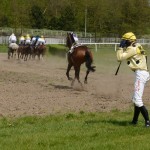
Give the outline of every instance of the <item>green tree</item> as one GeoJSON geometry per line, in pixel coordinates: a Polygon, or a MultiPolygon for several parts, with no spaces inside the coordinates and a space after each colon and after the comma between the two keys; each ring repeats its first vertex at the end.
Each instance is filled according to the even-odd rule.
{"type": "Polygon", "coordinates": [[[9,25],[9,20],[7,16],[5,16],[5,15],[1,17],[0,20],[0,26],[3,27],[9,27],[10,23],[9,25]]]}
{"type": "Polygon", "coordinates": [[[31,21],[31,26],[32,28],[36,28],[40,29],[45,27],[46,25],[46,21],[42,12],[41,8],[39,6],[33,5],[31,9],[30,17],[31,21]]]}
{"type": "Polygon", "coordinates": [[[75,13],[72,8],[71,6],[68,6],[62,11],[61,16],[59,20],[59,28],[67,31],[74,31],[76,26],[76,20],[75,13]]]}
{"type": "Polygon", "coordinates": [[[59,24],[59,18],[56,17],[52,17],[48,25],[48,28],[52,30],[54,29],[55,30],[59,30],[61,28],[59,24]]]}

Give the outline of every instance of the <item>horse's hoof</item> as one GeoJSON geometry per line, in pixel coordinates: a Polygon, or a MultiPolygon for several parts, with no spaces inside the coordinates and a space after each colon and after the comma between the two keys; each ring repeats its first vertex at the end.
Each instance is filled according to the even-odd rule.
{"type": "Polygon", "coordinates": [[[87,81],[84,81],[84,84],[87,84],[87,81]]]}
{"type": "Polygon", "coordinates": [[[79,83],[83,89],[83,85],[80,81],[79,83]]]}
{"type": "Polygon", "coordinates": [[[73,79],[69,77],[68,80],[72,81],[73,79]]]}
{"type": "Polygon", "coordinates": [[[74,85],[74,80],[72,80],[71,85],[72,88],[74,85]]]}

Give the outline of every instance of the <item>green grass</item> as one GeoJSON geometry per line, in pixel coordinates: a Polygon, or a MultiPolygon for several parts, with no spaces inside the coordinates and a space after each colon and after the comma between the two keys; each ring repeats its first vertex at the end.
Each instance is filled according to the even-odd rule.
{"type": "Polygon", "coordinates": [[[5,150],[42,150],[92,150],[90,149],[97,150],[131,150],[135,149],[138,150],[149,150],[149,133],[150,133],[149,129],[144,127],[144,122],[141,117],[137,126],[133,126],[129,124],[130,119],[131,121],[132,112],[124,112],[114,111],[107,113],[86,113],[82,112],[78,114],[71,114],[59,115],[43,117],[27,117],[15,119],[2,118],[0,121],[0,149],[5,150]]]}
{"type": "MultiPolygon", "coordinates": [[[[74,114],[54,115],[43,117],[38,117],[32,116],[20,118],[0,118],[0,149],[3,150],[134,150],[149,150],[149,141],[150,129],[144,127],[144,121],[141,115],[139,119],[139,123],[137,126],[133,126],[128,123],[132,120],[133,110],[122,112],[115,110],[114,111],[105,113],[85,113],[82,111],[78,114],[74,114]]],[[[114,47],[110,46],[99,47],[97,52],[95,51],[95,47],[90,46],[94,55],[94,63],[97,67],[96,70],[99,73],[104,73],[114,74],[118,66],[118,63],[116,59],[116,52],[114,51],[114,47]]],[[[129,70],[131,74],[132,73],[126,64],[127,63],[123,63],[120,69],[119,74],[127,73],[129,70]]],[[[56,49],[60,49],[65,55],[64,47],[61,45],[51,45],[51,48],[55,47],[56,49]]],[[[150,52],[148,50],[148,58],[150,52]]],[[[2,49],[6,48],[2,46],[2,49]]],[[[147,62],[150,63],[150,61],[147,62]]]]}
{"type": "Polygon", "coordinates": [[[4,53],[7,52],[8,48],[8,45],[6,45],[2,44],[1,46],[0,44],[0,53],[4,53]]]}

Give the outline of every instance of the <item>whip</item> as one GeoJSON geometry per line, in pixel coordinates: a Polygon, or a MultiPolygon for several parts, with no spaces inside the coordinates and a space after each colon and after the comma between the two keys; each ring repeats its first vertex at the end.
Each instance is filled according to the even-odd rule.
{"type": "Polygon", "coordinates": [[[119,69],[121,65],[121,62],[120,62],[115,74],[116,76],[118,73],[119,69]]]}

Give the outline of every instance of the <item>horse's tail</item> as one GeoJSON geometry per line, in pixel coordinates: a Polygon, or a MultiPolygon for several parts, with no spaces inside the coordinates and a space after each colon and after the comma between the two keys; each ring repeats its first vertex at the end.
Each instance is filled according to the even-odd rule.
{"type": "Polygon", "coordinates": [[[95,66],[92,66],[93,60],[92,55],[88,49],[85,54],[85,62],[86,66],[90,72],[91,71],[94,72],[95,70],[95,66]]]}

